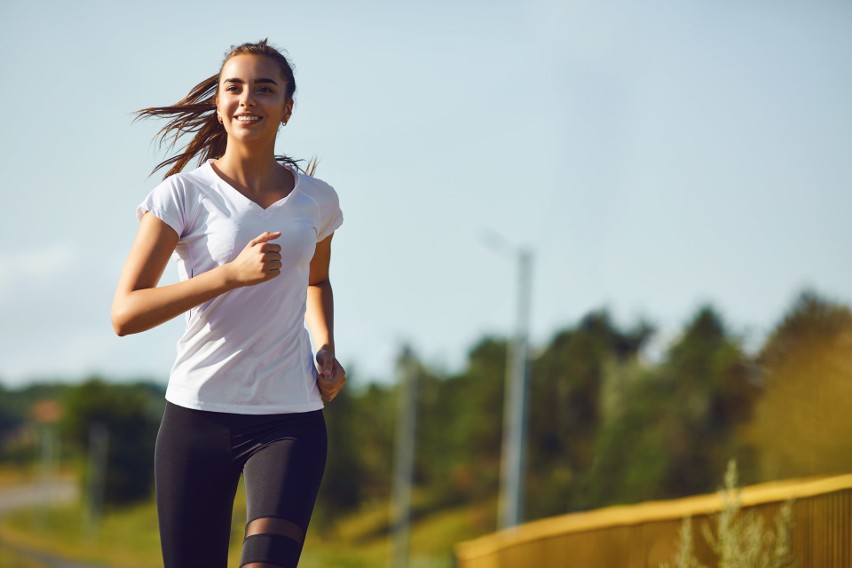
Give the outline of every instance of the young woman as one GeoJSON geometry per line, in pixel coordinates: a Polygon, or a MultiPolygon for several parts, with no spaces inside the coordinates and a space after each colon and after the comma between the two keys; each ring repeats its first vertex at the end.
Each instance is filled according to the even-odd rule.
{"type": "Polygon", "coordinates": [[[300,171],[293,160],[273,154],[276,135],[292,116],[295,81],[288,59],[264,41],[232,47],[218,73],[199,84],[174,106],[144,108],[138,116],[171,118],[159,135],[177,140],[183,133],[196,133],[183,152],[161,163],[156,169],[172,164],[165,179],[137,208],[138,232],[120,277],[112,306],[112,322],[118,336],[141,332],[186,313],[186,330],[180,339],[166,394],[167,404],[158,436],[155,457],[156,490],[163,556],[165,568],[226,567],[234,495],[243,474],[247,493],[247,521],[241,567],[295,567],[298,562],[326,460],[326,430],[321,408],[343,388],[345,373],[335,356],[332,289],[328,278],[332,236],[343,220],[336,193],[329,185],[300,171]],[[170,256],[178,263],[180,283],[157,286],[170,256]],[[183,167],[196,156],[204,162],[196,169],[182,174],[183,167]],[[310,338],[318,350],[312,355],[310,338]]]}

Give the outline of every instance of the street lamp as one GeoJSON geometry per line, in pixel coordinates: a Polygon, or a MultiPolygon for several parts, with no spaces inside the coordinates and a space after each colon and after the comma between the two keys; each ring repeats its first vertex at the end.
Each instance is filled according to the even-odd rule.
{"type": "Polygon", "coordinates": [[[522,521],[524,502],[523,486],[525,466],[525,450],[528,379],[529,326],[531,295],[532,252],[524,248],[516,247],[495,232],[488,232],[485,242],[493,250],[516,261],[518,276],[515,332],[508,354],[504,401],[504,414],[501,473],[499,528],[504,529],[516,526],[522,521]]]}

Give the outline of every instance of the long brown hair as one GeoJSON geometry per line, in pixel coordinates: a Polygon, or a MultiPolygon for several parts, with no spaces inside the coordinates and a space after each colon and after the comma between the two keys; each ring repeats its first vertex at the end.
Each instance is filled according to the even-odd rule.
{"type": "MultiPolygon", "coordinates": [[[[186,96],[174,105],[144,108],[136,112],[136,120],[153,117],[170,119],[155,135],[161,146],[167,144],[170,151],[176,146],[179,139],[185,135],[194,133],[192,139],[183,147],[182,151],[160,163],[152,170],[152,174],[164,167],[171,166],[164,178],[180,172],[194,158],[198,157],[200,162],[219,157],[224,154],[227,141],[227,134],[222,124],[218,122],[215,103],[221,70],[230,58],[239,55],[258,55],[268,57],[277,64],[286,82],[285,94],[287,102],[292,100],[296,89],[296,84],[291,64],[281,52],[267,43],[267,38],[255,43],[246,43],[232,47],[226,55],[220,68],[220,72],[205,79],[192,88],[186,96]]],[[[299,161],[284,155],[275,155],[276,160],[297,169],[302,169],[299,165],[299,161]]],[[[312,159],[307,168],[308,173],[312,173],[317,161],[312,159]]]]}

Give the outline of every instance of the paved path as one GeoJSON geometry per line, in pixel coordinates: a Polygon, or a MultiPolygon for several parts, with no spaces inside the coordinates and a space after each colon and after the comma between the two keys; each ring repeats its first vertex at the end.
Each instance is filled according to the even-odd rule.
{"type": "MultiPolygon", "coordinates": [[[[18,508],[40,505],[52,505],[72,501],[78,498],[79,493],[77,481],[64,479],[58,479],[48,484],[35,482],[8,487],[0,488],[0,516],[18,508]]],[[[31,559],[47,568],[107,568],[102,566],[88,565],[74,562],[23,547],[15,543],[0,540],[0,548],[4,548],[31,559]]]]}
{"type": "Polygon", "coordinates": [[[53,556],[40,552],[28,549],[0,540],[0,548],[5,548],[18,554],[19,556],[28,558],[47,568],[108,568],[100,565],[82,564],[69,561],[65,559],[53,556]]]}
{"type": "Polygon", "coordinates": [[[0,515],[19,508],[37,505],[50,505],[70,502],[78,498],[79,492],[76,481],[67,479],[57,479],[48,484],[36,482],[0,488],[0,515]]]}

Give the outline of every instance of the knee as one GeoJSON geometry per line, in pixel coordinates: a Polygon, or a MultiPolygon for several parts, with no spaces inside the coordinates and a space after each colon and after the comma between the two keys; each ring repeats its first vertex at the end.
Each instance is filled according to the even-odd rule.
{"type": "Polygon", "coordinates": [[[296,566],[300,556],[305,534],[305,530],[297,524],[285,519],[276,517],[261,517],[251,521],[247,524],[242,554],[241,568],[291,568],[296,566]]]}

